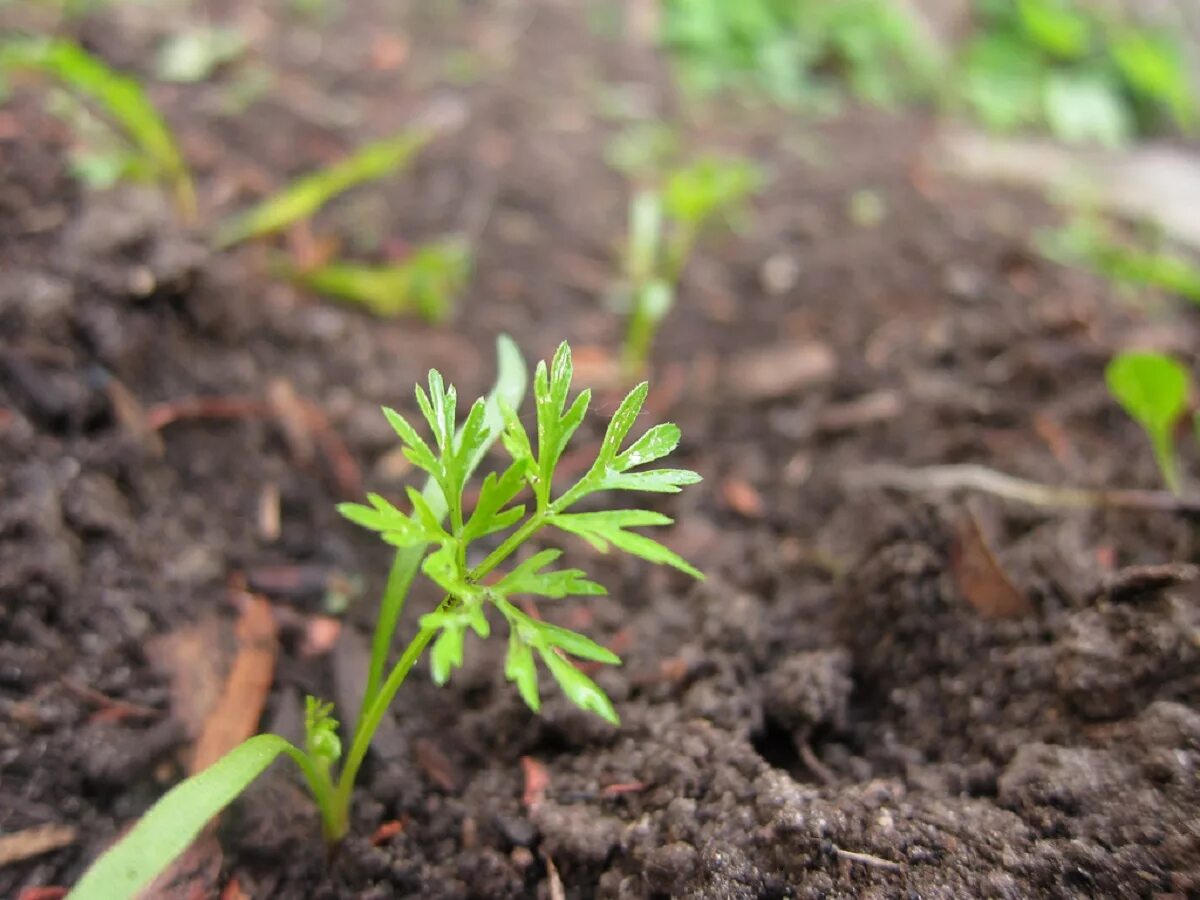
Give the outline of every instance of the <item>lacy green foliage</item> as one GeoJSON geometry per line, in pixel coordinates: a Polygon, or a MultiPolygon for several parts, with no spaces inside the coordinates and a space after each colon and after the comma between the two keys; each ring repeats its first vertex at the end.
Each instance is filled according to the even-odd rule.
{"type": "Polygon", "coordinates": [[[217,246],[227,247],[249,239],[275,233],[311,216],[332,199],[357,185],[389,176],[409,163],[432,136],[425,132],[405,132],[395,136],[368,144],[360,148],[347,158],[324,169],[303,176],[249,210],[235,215],[219,225],[216,237],[217,246]]]}
{"type": "Polygon", "coordinates": [[[368,495],[368,504],[344,504],[338,508],[349,520],[378,533],[385,542],[401,548],[425,547],[421,571],[447,595],[437,610],[421,618],[421,630],[436,633],[430,656],[432,677],[443,684],[462,662],[468,629],[483,639],[490,635],[489,609],[498,613],[510,629],[506,673],[532,710],[541,706],[535,659],[539,660],[571,701],[613,723],[619,721],[610,701],[594,682],[566,660],[565,655],[611,664],[619,662],[616,656],[580,634],[533,619],[511,602],[514,595],[529,594],[555,599],[604,594],[604,589],[577,569],[550,569],[561,553],[544,549],[487,585],[482,580],[538,532],[548,527],[579,536],[604,552],[612,548],[701,577],[699,571],[661,544],[631,529],[669,524],[671,519],[652,511],[619,509],[595,512],[569,512],[581,499],[600,492],[626,490],[671,493],[700,480],[691,470],[641,468],[669,454],[679,443],[679,430],[673,425],[657,425],[622,450],[644,402],[647,385],[635,387],[613,416],[594,464],[578,481],[555,497],[552,483],[560,458],[586,415],[591,393],[585,390],[568,403],[573,371],[569,346],[562,344],[550,365],[540,363],[535,374],[536,442],[532,441],[511,407],[504,405],[503,443],[511,458],[509,467],[486,475],[473,510],[464,509],[463,496],[471,465],[486,434],[484,401],[475,402],[458,428],[456,391],[435,370],[430,373],[427,391],[418,386],[415,398],[434,440],[429,444],[401,414],[386,409],[387,418],[401,439],[405,458],[429,475],[447,505],[449,523],[445,525],[422,493],[410,488],[407,513],[379,495],[368,495]],[[467,565],[471,544],[497,532],[510,532],[508,537],[476,566],[467,565]],[[517,502],[524,489],[533,495],[528,503],[517,502]]]}
{"type": "Polygon", "coordinates": [[[294,281],[316,292],[361,305],[376,315],[386,318],[413,312],[430,322],[442,322],[452,314],[456,297],[465,287],[471,268],[471,254],[468,246],[462,239],[448,238],[418,246],[403,262],[376,265],[336,261],[312,269],[292,270],[289,274],[294,281]]]}
{"type": "Polygon", "coordinates": [[[573,368],[569,346],[562,344],[550,364],[539,363],[533,382],[537,427],[532,439],[514,411],[525,393],[526,369],[514,345],[503,337],[498,344],[499,374],[493,393],[474,402],[460,422],[456,390],[431,370],[427,390],[417,386],[415,399],[430,432],[428,440],[394,409],[383,411],[403,443],[403,452],[429,479],[424,491],[409,489],[404,511],[380,495],[368,494],[367,503],[340,505],[342,514],[398,548],[378,617],[362,711],[345,755],[332,704],[307,697],[303,750],[276,735],[258,735],[166,793],[120,841],[93,864],[70,895],[78,900],[133,896],[181,854],[209,820],[231,802],[281,753],[297,763],[319,810],[326,839],[334,843],[346,835],[355,780],[374,735],[409,672],[428,647],[433,681],[443,685],[463,663],[468,629],[483,639],[491,634],[491,614],[506,623],[509,632],[504,674],[533,711],[541,709],[538,661],[572,702],[616,725],[619,719],[610,699],[571,659],[614,665],[621,661],[615,654],[584,635],[531,617],[513,602],[519,596],[551,598],[603,596],[605,589],[579,569],[556,567],[562,551],[547,547],[498,573],[499,568],[544,529],[580,537],[602,551],[614,549],[703,578],[700,572],[671,550],[633,529],[670,524],[670,519],[656,512],[634,509],[574,511],[579,500],[612,491],[674,492],[701,479],[694,471],[646,467],[674,451],[681,437],[677,426],[662,423],[629,440],[648,393],[644,383],[632,390],[612,417],[592,466],[565,490],[555,491],[554,474],[589,406],[589,391],[570,397],[573,368]],[[383,672],[409,586],[419,570],[445,594],[437,608],[421,617],[418,632],[384,678],[383,672]],[[511,462],[483,479],[473,506],[466,501],[468,483],[495,440],[501,439],[511,462]],[[492,548],[475,566],[468,563],[469,553],[479,541],[492,548]]]}
{"type": "Polygon", "coordinates": [[[643,373],[657,330],[673,305],[678,282],[700,235],[718,221],[733,226],[740,223],[748,198],[760,189],[765,179],[760,169],[748,161],[707,158],[669,171],[660,190],[640,190],[630,203],[628,240],[624,258],[624,283],[621,289],[630,312],[621,361],[627,377],[633,378],[643,373]]]}
{"type": "Polygon", "coordinates": [[[1196,101],[1180,44],[1170,32],[1150,30],[1106,16],[1095,7],[1067,0],[980,0],[981,30],[966,46],[961,62],[960,94],[964,102],[986,125],[1001,132],[1031,127],[1047,127],[1061,139],[1115,145],[1154,129],[1166,119],[1187,130],[1196,120],[1196,101]]]}
{"type": "Polygon", "coordinates": [[[908,16],[890,0],[772,0],[666,0],[663,13],[663,40],[671,55],[683,86],[701,94],[725,90],[759,93],[780,104],[826,109],[836,104],[842,83],[864,101],[888,106],[926,89],[935,66],[931,48],[924,45],[908,16]]]}
{"type": "MultiPolygon", "coordinates": [[[[1165,483],[1172,492],[1179,493],[1182,486],[1175,450],[1175,431],[1187,411],[1190,377],[1187,369],[1176,360],[1163,354],[1142,352],[1126,352],[1112,360],[1106,370],[1106,381],[1111,394],[1128,414],[1147,432],[1153,447],[1157,463],[1165,483]]],[[[1195,421],[1200,435],[1200,415],[1195,421]]]]}
{"type": "Polygon", "coordinates": [[[20,70],[35,71],[52,77],[73,93],[91,102],[123,131],[137,157],[135,164],[153,173],[154,177],[170,185],[181,211],[190,218],[196,215],[196,201],[190,174],[170,130],[136,80],[118,72],[71,41],[56,38],[18,37],[0,44],[0,74],[20,70]]]}

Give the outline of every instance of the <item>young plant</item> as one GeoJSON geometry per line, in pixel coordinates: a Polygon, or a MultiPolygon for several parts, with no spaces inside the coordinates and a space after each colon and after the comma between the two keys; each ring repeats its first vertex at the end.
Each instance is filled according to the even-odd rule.
{"type": "Polygon", "coordinates": [[[250,239],[275,233],[311,216],[327,203],[344,192],[363,183],[387,177],[406,165],[433,136],[429,131],[406,131],[389,138],[367,144],[345,159],[324,169],[301,177],[250,209],[235,215],[220,224],[216,233],[216,245],[222,249],[250,239]]]}
{"type": "Polygon", "coordinates": [[[442,322],[452,314],[456,297],[465,285],[472,265],[469,245],[462,239],[453,237],[430,242],[417,248],[402,262],[377,265],[335,261],[310,269],[291,269],[288,275],[296,282],[314,291],[362,305],[376,315],[389,318],[414,311],[428,322],[442,322]]]}
{"type": "Polygon", "coordinates": [[[660,191],[643,190],[634,195],[630,207],[628,243],[625,254],[625,289],[630,311],[621,364],[628,379],[633,380],[644,371],[658,327],[673,305],[679,279],[702,231],[715,220],[736,221],[747,198],[762,185],[762,173],[748,161],[704,159],[670,172],[660,191]]]}
{"type": "Polygon", "coordinates": [[[701,573],[673,551],[632,529],[670,524],[669,517],[643,509],[575,510],[580,501],[613,491],[673,493],[701,479],[696,473],[683,469],[643,468],[674,451],[681,434],[674,424],[655,424],[634,441],[627,441],[649,390],[644,382],[631,391],[612,416],[592,466],[564,490],[556,490],[555,472],[590,403],[588,390],[570,398],[573,369],[570,348],[563,342],[550,364],[539,363],[535,375],[536,440],[532,440],[513,409],[524,391],[524,369],[512,343],[501,341],[501,377],[491,398],[476,400],[460,423],[455,392],[436,370],[429,373],[428,390],[416,387],[416,401],[433,437],[431,442],[395,410],[383,410],[402,442],[406,458],[430,477],[424,491],[407,490],[408,511],[373,493],[366,504],[343,504],[341,514],[398,548],[376,626],[368,685],[344,760],[331,705],[308,697],[304,748],[271,734],[251,738],[209,768],[170,790],[123,839],[91,867],[70,896],[83,899],[133,895],[183,851],[208,820],[232,800],[281,752],[297,763],[318,806],[326,839],[335,843],[347,833],[353,786],[373,737],[408,674],[428,647],[432,680],[443,685],[462,664],[468,630],[486,639],[496,619],[507,625],[509,641],[504,673],[533,712],[540,710],[539,662],[571,702],[615,725],[619,718],[605,691],[571,662],[571,657],[615,666],[618,656],[580,633],[533,618],[514,602],[523,594],[549,598],[604,595],[605,589],[576,568],[554,568],[562,551],[549,547],[512,562],[532,538],[548,530],[580,537],[602,552],[614,548],[702,579],[701,573]],[[410,585],[418,570],[444,593],[438,606],[420,618],[418,631],[384,676],[397,624],[410,585]],[[498,436],[512,462],[484,478],[472,507],[464,499],[470,477],[498,436]]]}
{"type": "Polygon", "coordinates": [[[54,38],[19,37],[0,44],[0,75],[10,71],[26,70],[50,75],[75,94],[93,103],[123,130],[131,145],[130,150],[141,156],[137,164],[171,186],[177,203],[183,215],[190,220],[196,217],[196,200],[190,174],[170,130],[135,79],[115,71],[71,41],[54,38]]]}
{"type": "Polygon", "coordinates": [[[1182,485],[1176,458],[1174,437],[1176,429],[1187,410],[1189,383],[1188,371],[1172,357],[1156,353],[1126,352],[1111,361],[1106,370],[1106,381],[1111,394],[1128,414],[1143,427],[1151,440],[1157,464],[1167,488],[1178,495],[1182,485]]]}

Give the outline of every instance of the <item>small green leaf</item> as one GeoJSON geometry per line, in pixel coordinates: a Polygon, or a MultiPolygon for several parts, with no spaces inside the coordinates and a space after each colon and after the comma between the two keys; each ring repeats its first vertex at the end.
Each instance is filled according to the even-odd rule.
{"type": "Polygon", "coordinates": [[[518,506],[505,510],[504,506],[513,500],[525,485],[523,466],[514,462],[499,478],[494,472],[487,475],[482,485],[477,503],[462,532],[462,540],[468,542],[515,525],[524,514],[524,506],[518,506]]]}
{"type": "Polygon", "coordinates": [[[614,726],[619,726],[620,720],[610,700],[600,687],[593,681],[552,650],[542,649],[540,653],[542,660],[569,700],[582,709],[595,713],[614,726]]]}
{"type": "Polygon", "coordinates": [[[406,547],[425,543],[434,538],[424,526],[401,512],[379,495],[371,493],[367,495],[371,506],[352,503],[339,504],[337,508],[339,513],[352,522],[368,529],[382,533],[387,541],[395,546],[406,547]]]}
{"type": "Polygon", "coordinates": [[[610,665],[620,665],[621,661],[616,654],[579,633],[544,622],[537,622],[536,626],[541,645],[559,648],[570,655],[610,665]]]}
{"type": "Polygon", "coordinates": [[[1070,5],[1059,0],[1017,0],[1017,9],[1020,21],[1026,33],[1033,42],[1052,55],[1065,59],[1075,59],[1084,55],[1088,50],[1091,39],[1091,28],[1089,20],[1072,9],[1070,5]]]}
{"type": "Polygon", "coordinates": [[[457,563],[455,543],[448,541],[424,559],[421,568],[427,576],[446,592],[457,597],[470,596],[476,589],[465,581],[457,563]]]}
{"type": "Polygon", "coordinates": [[[406,493],[413,507],[416,520],[424,529],[429,542],[449,542],[451,538],[441,525],[442,514],[435,511],[429,500],[424,494],[411,487],[406,487],[406,493]]]}
{"type": "Polygon", "coordinates": [[[1160,470],[1170,490],[1177,493],[1181,486],[1174,451],[1174,431],[1186,410],[1189,380],[1188,370],[1171,357],[1157,353],[1127,352],[1116,357],[1106,369],[1106,381],[1111,393],[1129,415],[1146,430],[1152,442],[1160,470]]]}
{"type": "Polygon", "coordinates": [[[622,402],[613,416],[606,431],[598,456],[597,464],[607,466],[615,460],[621,446],[636,420],[648,394],[648,382],[642,382],[632,389],[622,402]]]}
{"type": "Polygon", "coordinates": [[[313,761],[320,764],[326,769],[340,758],[342,750],[341,742],[338,736],[338,721],[332,717],[334,705],[309,695],[306,699],[305,720],[305,746],[309,756],[313,761]]]}
{"type": "Polygon", "coordinates": [[[333,198],[359,184],[388,176],[408,163],[430,138],[429,134],[421,132],[405,132],[398,135],[366,145],[344,160],[325,169],[302,177],[256,206],[221,223],[217,230],[217,246],[224,248],[248,239],[278,232],[295,223],[309,218],[333,198]]]}
{"type": "Polygon", "coordinates": [[[530,709],[535,713],[540,711],[540,701],[536,668],[531,649],[521,638],[515,629],[510,632],[508,652],[505,665],[505,677],[516,684],[521,697],[530,709]]]}
{"type": "Polygon", "coordinates": [[[297,757],[300,752],[280,736],[265,734],[250,738],[203,771],[179,783],[155,803],[122,838],[91,865],[69,894],[70,900],[109,900],[120,897],[134,897],[188,847],[208,822],[239,795],[283,752],[297,757]]]}
{"type": "Polygon", "coordinates": [[[596,490],[630,490],[657,493],[678,493],[683,486],[699,483],[703,479],[698,474],[689,470],[671,469],[657,469],[642,472],[620,473],[610,473],[596,483],[596,490]]]}
{"type": "Polygon", "coordinates": [[[556,514],[550,517],[550,523],[558,528],[580,536],[602,552],[607,552],[610,544],[634,555],[655,563],[669,565],[703,581],[703,574],[677,554],[650,538],[624,530],[630,527],[654,526],[671,524],[671,519],[658,513],[642,510],[613,510],[600,512],[556,514]]]}
{"type": "Polygon", "coordinates": [[[650,429],[630,447],[616,458],[615,467],[622,472],[634,467],[655,461],[670,454],[678,446],[681,436],[680,429],[672,423],[656,425],[650,429]]]}
{"type": "Polygon", "coordinates": [[[440,686],[447,682],[453,670],[462,666],[465,631],[460,627],[448,626],[442,629],[441,633],[433,645],[430,655],[431,675],[434,682],[440,686]]]}
{"type": "Polygon", "coordinates": [[[536,554],[517,566],[491,589],[498,594],[505,596],[524,593],[530,593],[557,599],[569,596],[599,596],[607,593],[604,587],[587,579],[585,573],[577,568],[547,572],[543,569],[562,555],[562,550],[548,549],[536,554]]]}

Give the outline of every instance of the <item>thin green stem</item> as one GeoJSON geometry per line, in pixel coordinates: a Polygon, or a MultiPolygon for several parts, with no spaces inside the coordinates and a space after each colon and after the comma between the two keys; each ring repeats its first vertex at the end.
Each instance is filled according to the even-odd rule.
{"type": "Polygon", "coordinates": [[[298,766],[303,774],[320,813],[323,833],[327,841],[332,842],[338,840],[342,836],[338,829],[339,818],[334,800],[334,787],[327,770],[317,766],[307,753],[289,743],[285,750],[288,755],[298,766]]]}
{"type": "Polygon", "coordinates": [[[379,616],[374,630],[368,676],[359,717],[361,722],[361,710],[365,710],[374,698],[381,683],[398,624],[409,590],[420,565],[425,550],[424,546],[399,549],[394,557],[383,596],[380,602],[379,616]]]}
{"type": "Polygon", "coordinates": [[[370,703],[365,704],[332,799],[334,814],[334,841],[344,836],[349,824],[349,807],[357,774],[364,760],[374,735],[398,690],[426,647],[437,633],[437,628],[425,628],[420,631],[409,644],[370,703]]]}
{"type": "Polygon", "coordinates": [[[497,567],[534,534],[544,526],[549,515],[556,511],[555,504],[551,504],[547,511],[536,513],[506,539],[469,573],[469,581],[477,582],[497,567]]]}
{"type": "Polygon", "coordinates": [[[1174,445],[1173,433],[1168,430],[1162,433],[1153,435],[1153,448],[1157,463],[1166,485],[1169,491],[1176,495],[1180,494],[1182,486],[1174,445]]]}

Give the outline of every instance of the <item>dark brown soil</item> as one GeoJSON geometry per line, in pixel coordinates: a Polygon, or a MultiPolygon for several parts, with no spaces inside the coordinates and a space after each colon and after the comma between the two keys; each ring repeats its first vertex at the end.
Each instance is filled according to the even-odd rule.
{"type": "MultiPolygon", "coordinates": [[[[1200,585],[1189,567],[1155,580],[1136,567],[1200,562],[1195,521],[1165,513],[1033,509],[980,498],[921,499],[856,485],[860,466],[973,462],[1050,483],[1154,488],[1157,477],[1145,439],[1106,397],[1101,371],[1115,349],[1145,340],[1195,358],[1200,331],[1194,310],[1134,307],[1103,283],[1044,264],[1030,248],[1033,228],[1054,218],[1036,199],[946,180],[923,163],[933,121],[858,112],[824,123],[726,110],[688,124],[693,143],[753,153],[772,173],[745,234],[709,241],[693,265],[655,357],[655,412],[684,428],[681,461],[707,480],[664,507],[681,522],[666,539],[710,574],[701,586],[636,562],[581,557],[613,595],[587,607],[597,639],[627,641],[624,667],[599,676],[624,718],[616,730],[553,697],[535,718],[501,677],[501,644],[473,644],[465,669],[440,690],[420,671],[405,688],[358,789],[353,835],[330,861],[293,772],[278,766],[223,818],[223,884],[263,897],[556,897],[873,897],[1151,897],[1200,895],[1200,585]],[[969,507],[1032,615],[987,620],[965,599],[951,574],[954,540],[969,507]],[[848,198],[858,189],[876,190],[887,205],[881,224],[854,224],[848,198]],[[524,805],[523,757],[544,765],[550,780],[540,804],[524,805]],[[833,372],[788,383],[796,358],[825,348],[833,372]],[[375,847],[369,838],[391,820],[404,829],[375,847]]],[[[246,26],[276,85],[244,114],[219,111],[233,71],[203,85],[154,89],[196,169],[208,221],[294,175],[446,103],[461,108],[466,124],[437,141],[409,174],[340,201],[319,228],[351,228],[378,251],[461,228],[474,232],[477,271],[451,324],[377,321],[269,281],[254,249],[216,256],[151,190],[87,195],[64,174],[68,136],[25,87],[0,114],[0,826],[4,834],[48,823],[78,826],[74,845],[0,869],[0,896],[71,881],[179,775],[190,735],[151,651],[157,637],[214,617],[230,623],[229,577],[281,565],[364,576],[367,585],[332,656],[303,659],[293,621],[321,608],[318,595],[278,598],[284,645],[264,727],[293,730],[305,691],[347,701],[388,553],[333,512],[343,490],[322,453],[306,461],[267,418],[179,421],[149,440],[128,409],[209,396],[261,397],[278,378],[321,407],[374,488],[399,490],[380,404],[410,408],[410,385],[435,365],[472,395],[489,384],[494,335],[511,332],[533,360],[566,338],[593,355],[616,348],[621,322],[604,305],[629,188],[602,160],[615,101],[663,115],[673,106],[658,62],[596,31],[606,13],[561,2],[447,4],[441,13],[363,0],[332,27],[288,21],[284,4],[206,3],[208,14],[246,26]],[[258,497],[270,486],[281,494],[282,534],[267,541],[257,525],[258,497]],[[80,686],[153,714],[97,718],[97,697],[80,686]],[[372,61],[382,35],[396,39],[404,57],[394,69],[372,61]],[[481,80],[459,84],[468,61],[481,80]]],[[[146,72],[156,44],[179,20],[139,3],[72,24],[72,31],[113,63],[146,72]]]]}

